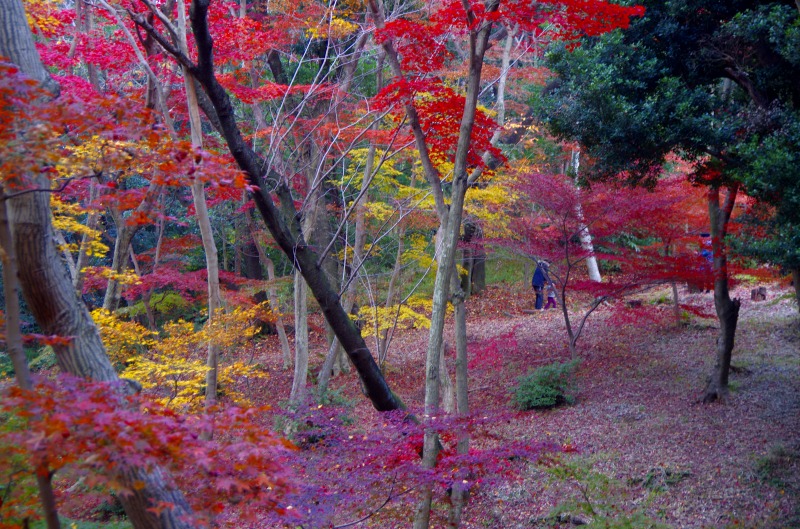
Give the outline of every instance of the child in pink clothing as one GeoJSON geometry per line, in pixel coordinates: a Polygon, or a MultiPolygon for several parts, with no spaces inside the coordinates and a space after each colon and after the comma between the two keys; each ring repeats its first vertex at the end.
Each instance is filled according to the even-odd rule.
{"type": "Polygon", "coordinates": [[[556,299],[556,290],[554,285],[552,282],[547,285],[547,303],[545,309],[553,308],[557,308],[556,299]]]}

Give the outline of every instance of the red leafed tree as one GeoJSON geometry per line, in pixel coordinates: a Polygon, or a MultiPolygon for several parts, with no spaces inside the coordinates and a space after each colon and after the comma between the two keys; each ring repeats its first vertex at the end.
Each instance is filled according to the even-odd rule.
{"type": "MultiPolygon", "coordinates": [[[[57,95],[57,87],[40,62],[20,2],[12,1],[0,5],[0,55],[8,57],[14,65],[1,64],[0,91],[4,139],[2,143],[3,201],[8,213],[7,227],[12,235],[9,251],[25,264],[18,269],[19,285],[33,315],[45,335],[60,337],[51,341],[61,371],[77,377],[111,383],[119,395],[109,396],[106,386],[103,397],[118,414],[140,415],[136,404],[122,395],[129,385],[118,383],[118,377],[106,354],[98,332],[84,305],[78,297],[56,250],[50,210],[51,178],[59,176],[52,169],[86,144],[110,146],[116,153],[114,163],[127,162],[132,158],[154,164],[157,178],[159,163],[186,164],[185,176],[201,155],[179,142],[161,142],[159,126],[139,104],[112,96],[96,97],[90,92],[81,94],[68,89],[57,95]]],[[[132,524],[138,529],[164,527],[197,527],[197,522],[192,507],[176,484],[156,461],[123,460],[104,466],[109,478],[126,490],[120,497],[132,524]]],[[[91,164],[73,164],[75,171],[58,184],[95,175],[91,164]]],[[[19,401],[31,420],[47,420],[43,410],[26,411],[24,403],[36,400],[32,396],[19,401]]],[[[75,394],[69,391],[55,397],[61,404],[75,394]]],[[[48,528],[58,527],[57,517],[48,517],[48,528]]],[[[194,174],[194,178],[204,178],[201,171],[194,174]]]]}
{"type": "MultiPolygon", "coordinates": [[[[481,172],[482,159],[496,156],[487,133],[493,132],[490,127],[482,126],[478,100],[482,90],[482,75],[486,54],[492,43],[493,29],[502,26],[509,30],[520,28],[529,32],[544,23],[554,22],[568,35],[588,33],[595,34],[626,26],[630,17],[643,14],[641,8],[619,6],[598,1],[533,3],[493,0],[483,2],[449,1],[434,5],[416,17],[387,15],[382,4],[371,0],[367,4],[394,79],[389,85],[401,88],[395,102],[404,112],[413,134],[426,179],[431,187],[440,224],[437,234],[437,271],[434,285],[432,317],[426,360],[426,383],[425,412],[429,417],[438,413],[439,403],[440,355],[442,351],[445,309],[448,303],[466,192],[481,172]],[[427,92],[441,83],[442,69],[460,62],[454,69],[464,72],[460,79],[464,99],[451,108],[448,117],[428,122],[425,116],[440,105],[436,98],[427,98],[427,92]],[[442,154],[452,165],[452,175],[441,174],[438,166],[442,154]],[[441,183],[450,179],[448,203],[441,183]],[[441,137],[450,145],[439,145],[441,137]],[[425,92],[417,91],[416,86],[424,87],[425,92]],[[444,133],[440,137],[437,128],[442,128],[444,133]],[[460,52],[451,54],[451,48],[460,52]]],[[[464,368],[457,375],[459,409],[466,409],[467,398],[465,343],[466,329],[465,317],[459,307],[464,296],[454,292],[457,342],[458,361],[464,368]]],[[[438,442],[435,432],[428,430],[425,435],[423,464],[430,469],[436,464],[438,442]]],[[[431,503],[431,489],[426,487],[414,523],[415,529],[428,528],[431,503]]],[[[460,499],[454,496],[455,509],[450,524],[457,525],[460,499]]],[[[442,102],[451,102],[451,98],[442,98],[442,102]]]]}
{"type": "Polygon", "coordinates": [[[681,281],[700,281],[710,270],[696,245],[687,244],[687,239],[695,242],[701,227],[697,207],[702,198],[700,190],[687,184],[683,178],[671,178],[659,183],[652,191],[595,183],[588,187],[578,187],[568,175],[536,173],[519,177],[515,190],[527,199],[519,202],[530,206],[513,212],[512,230],[516,238],[499,242],[536,261],[544,260],[550,263],[548,274],[558,289],[568,337],[568,347],[573,356],[577,354],[577,343],[588,317],[605,301],[638,292],[656,285],[681,281]],[[591,255],[618,269],[610,280],[599,283],[584,278],[582,263],[591,255]],[[588,297],[588,305],[574,325],[570,317],[570,296],[588,297]],[[587,250],[580,240],[580,232],[587,226],[594,239],[594,251],[587,250]]]}
{"type": "MultiPolygon", "coordinates": [[[[33,389],[8,388],[3,391],[0,410],[14,415],[19,424],[3,434],[2,443],[25,460],[25,464],[49,475],[64,471],[83,478],[88,486],[105,485],[128,504],[134,490],[148,486],[145,481],[129,484],[117,477],[120,468],[166,469],[185,489],[193,515],[185,521],[193,527],[239,527],[243,521],[252,521],[268,512],[280,514],[282,498],[295,487],[285,464],[293,448],[291,444],[266,433],[259,418],[264,410],[231,408],[200,415],[182,415],[141,397],[127,395],[110,382],[94,382],[63,375],[57,380],[38,380],[33,389]],[[207,432],[214,430],[214,440],[207,439],[207,432]],[[224,500],[236,497],[236,502],[224,500]]],[[[147,508],[158,517],[167,516],[173,508],[165,497],[147,508]]],[[[144,527],[141,522],[132,517],[135,527],[144,527]]],[[[166,523],[158,522],[148,526],[165,527],[166,523]]]]}

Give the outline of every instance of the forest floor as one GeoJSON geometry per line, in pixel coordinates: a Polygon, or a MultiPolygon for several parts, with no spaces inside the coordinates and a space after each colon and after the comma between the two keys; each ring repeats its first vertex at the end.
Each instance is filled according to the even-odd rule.
{"type": "MultiPolygon", "coordinates": [[[[728,400],[708,405],[697,403],[715,360],[716,319],[697,316],[714,314],[712,294],[680,292],[681,303],[694,307],[675,322],[670,289],[643,295],[641,308],[623,302],[601,307],[590,316],[579,342],[576,402],[549,410],[518,412],[511,406],[511,394],[519,376],[540,365],[569,360],[564,319],[560,309],[529,314],[522,311],[532,308],[533,296],[525,286],[500,284],[468,300],[468,339],[470,346],[470,409],[504,411],[491,429],[495,441],[551,441],[571,448],[560,473],[545,465],[530,463],[510,482],[477,488],[469,499],[463,527],[500,528],[570,527],[594,520],[598,527],[652,527],[651,521],[675,528],[800,528],[800,317],[789,287],[769,284],[767,301],[751,302],[749,287],[736,288],[731,294],[742,300],[728,400]]],[[[405,329],[394,341],[385,372],[390,385],[410,407],[421,407],[424,396],[424,363],[427,329],[405,329]]],[[[352,374],[334,378],[333,386],[355,403],[354,415],[367,422],[375,415],[352,374]]],[[[279,352],[270,337],[261,352],[266,362],[276,366],[264,394],[283,395],[291,385],[291,373],[277,369],[279,352]]],[[[325,339],[318,327],[311,340],[317,352],[311,362],[321,363],[325,339]]],[[[442,527],[445,508],[440,503],[431,526],[442,527]]],[[[367,522],[370,527],[390,527],[377,516],[367,522]]],[[[448,351],[449,368],[453,365],[452,351],[448,351]]]]}

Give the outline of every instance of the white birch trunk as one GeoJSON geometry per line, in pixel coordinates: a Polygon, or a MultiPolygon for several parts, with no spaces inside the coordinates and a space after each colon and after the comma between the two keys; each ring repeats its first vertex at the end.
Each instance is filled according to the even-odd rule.
{"type": "MultiPolygon", "coordinates": [[[[579,237],[582,249],[589,255],[586,260],[589,277],[591,281],[601,282],[602,279],[594,252],[592,238],[588,228],[584,223],[584,217],[580,203],[576,204],[576,216],[580,224],[579,237]]],[[[571,168],[576,179],[578,177],[580,166],[580,149],[574,149],[571,154],[571,168]]]]}

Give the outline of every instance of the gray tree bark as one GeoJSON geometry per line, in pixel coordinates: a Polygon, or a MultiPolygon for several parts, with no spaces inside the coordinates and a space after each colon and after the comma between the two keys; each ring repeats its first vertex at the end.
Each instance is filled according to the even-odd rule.
{"type": "Polygon", "coordinates": [[[294,373],[290,397],[290,403],[295,407],[302,404],[306,396],[306,388],[309,356],[308,327],[307,290],[307,286],[302,274],[296,271],[294,280],[295,344],[294,373]]]}
{"type": "Polygon", "coordinates": [[[292,364],[292,355],[281,313],[275,284],[275,269],[273,261],[269,258],[261,244],[255,239],[255,225],[249,214],[246,215],[247,225],[254,242],[261,261],[265,266],[267,270],[267,279],[269,283],[267,291],[270,307],[276,318],[275,325],[281,346],[282,354],[283,369],[288,369],[292,364]]]}
{"type": "MultiPolygon", "coordinates": [[[[470,53],[465,102],[454,160],[453,179],[451,201],[441,239],[437,271],[434,286],[432,316],[426,359],[426,383],[425,412],[426,416],[435,416],[439,405],[439,355],[442,347],[444,323],[451,276],[455,266],[456,249],[459,236],[465,196],[468,186],[468,178],[466,161],[477,108],[477,100],[480,89],[481,74],[484,56],[487,49],[491,23],[483,22],[470,32],[470,53]]],[[[425,487],[421,494],[422,499],[418,508],[413,525],[414,529],[426,529],[429,525],[432,491],[431,487],[425,487]]],[[[425,435],[423,446],[423,466],[432,469],[436,462],[439,444],[437,436],[433,430],[427,429],[425,435]]],[[[496,2],[485,7],[487,12],[493,11],[497,6],[496,2]]]]}
{"type": "MultiPolygon", "coordinates": [[[[219,278],[219,266],[217,249],[213,234],[204,191],[204,182],[195,179],[191,187],[194,205],[206,261],[208,301],[207,305],[208,317],[206,325],[212,325],[218,315],[217,313],[222,307],[219,278]]],[[[182,70],[190,124],[191,141],[193,146],[197,148],[203,148],[203,139],[199,109],[194,80],[187,67],[183,66],[182,70]]],[[[218,370],[220,347],[210,340],[207,346],[205,402],[207,408],[213,406],[217,402],[218,370]]],[[[187,52],[186,35],[185,5],[183,0],[178,0],[178,39],[183,52],[187,52]]]]}

